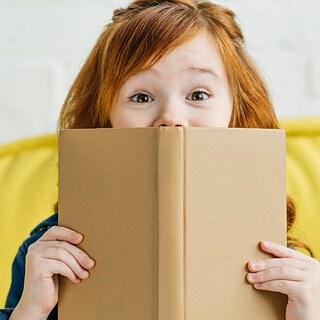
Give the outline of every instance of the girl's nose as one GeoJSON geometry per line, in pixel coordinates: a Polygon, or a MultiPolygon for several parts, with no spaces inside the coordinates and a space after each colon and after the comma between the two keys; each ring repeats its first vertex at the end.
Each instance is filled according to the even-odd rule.
{"type": "Polygon", "coordinates": [[[154,127],[165,126],[177,126],[188,127],[188,123],[184,116],[182,115],[174,115],[174,116],[167,113],[168,114],[164,113],[154,122],[154,127]]]}

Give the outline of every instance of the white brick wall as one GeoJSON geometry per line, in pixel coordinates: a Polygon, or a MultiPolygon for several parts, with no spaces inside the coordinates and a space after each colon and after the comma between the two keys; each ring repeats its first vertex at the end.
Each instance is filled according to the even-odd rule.
{"type": "MultiPolygon", "coordinates": [[[[115,8],[126,5],[129,1],[118,0],[0,0],[0,144],[27,137],[55,131],[56,123],[61,105],[73,80],[104,26],[109,20],[115,8]]],[[[259,66],[271,92],[277,115],[281,117],[311,116],[320,114],[320,0],[220,0],[216,2],[235,10],[239,22],[244,32],[249,52],[259,66]]]]}

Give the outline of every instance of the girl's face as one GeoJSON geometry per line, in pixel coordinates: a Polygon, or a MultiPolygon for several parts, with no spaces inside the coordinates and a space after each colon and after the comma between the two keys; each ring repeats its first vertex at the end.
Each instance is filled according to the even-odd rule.
{"type": "Polygon", "coordinates": [[[226,73],[218,47],[208,32],[204,31],[197,36],[183,45],[179,46],[161,59],[151,68],[143,72],[139,72],[128,79],[119,90],[115,98],[113,109],[110,115],[110,121],[113,128],[130,127],[157,127],[161,125],[191,127],[228,127],[233,105],[232,97],[226,73]]]}

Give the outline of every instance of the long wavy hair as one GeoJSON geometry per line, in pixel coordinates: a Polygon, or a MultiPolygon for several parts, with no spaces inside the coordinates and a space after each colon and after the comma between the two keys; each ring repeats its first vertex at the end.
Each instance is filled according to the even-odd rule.
{"type": "MultiPolygon", "coordinates": [[[[111,127],[109,116],[113,106],[113,100],[123,83],[138,71],[148,69],[176,47],[186,42],[204,30],[209,32],[218,45],[226,70],[233,98],[233,109],[230,121],[229,127],[253,128],[265,128],[278,129],[278,124],[270,97],[266,87],[253,62],[244,48],[244,38],[240,28],[236,21],[234,12],[222,6],[209,2],[201,2],[194,0],[135,0],[126,8],[121,8],[114,10],[112,20],[104,29],[76,78],[63,104],[58,124],[58,130],[62,128],[88,128],[111,127]]],[[[289,232],[295,220],[295,207],[292,199],[287,195],[287,231],[289,232]]],[[[288,246],[302,247],[313,254],[310,248],[301,241],[288,236],[288,246]]],[[[59,204],[55,204],[56,212],[59,204]]]]}

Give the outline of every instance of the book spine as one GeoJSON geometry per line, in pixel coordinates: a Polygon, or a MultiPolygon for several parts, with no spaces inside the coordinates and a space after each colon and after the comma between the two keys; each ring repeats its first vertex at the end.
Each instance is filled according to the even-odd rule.
{"type": "Polygon", "coordinates": [[[157,160],[157,172],[156,179],[158,199],[158,320],[184,320],[184,215],[183,217],[184,208],[183,193],[184,195],[183,166],[184,162],[183,155],[183,128],[159,127],[156,132],[156,140],[158,145],[156,158],[157,160]]]}

